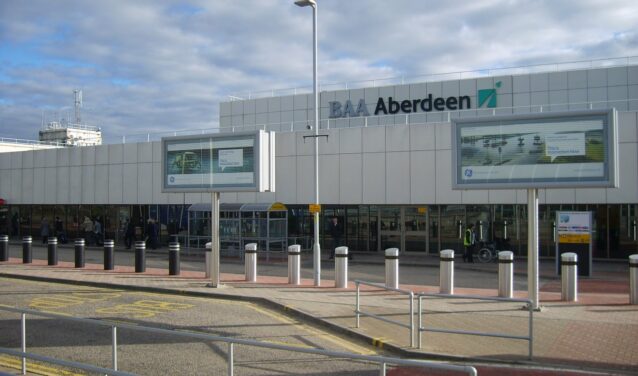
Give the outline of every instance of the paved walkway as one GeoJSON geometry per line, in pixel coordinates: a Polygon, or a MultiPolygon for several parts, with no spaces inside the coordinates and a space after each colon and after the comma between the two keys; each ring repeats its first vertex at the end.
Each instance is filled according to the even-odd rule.
{"type": "MultiPolygon", "coordinates": [[[[528,341],[424,332],[421,349],[410,346],[409,329],[370,318],[362,318],[360,328],[355,325],[355,290],[352,281],[347,289],[335,289],[333,280],[322,280],[322,287],[314,287],[311,280],[304,279],[301,286],[289,286],[285,276],[259,277],[258,283],[246,283],[243,275],[221,273],[222,288],[210,288],[202,272],[185,271],[179,276],[168,276],[167,270],[147,268],[147,273],[134,273],[134,267],[118,266],[115,271],[102,271],[102,265],[88,264],[84,269],[74,269],[72,263],[60,262],[58,266],[46,266],[46,260],[34,260],[33,264],[23,264],[21,259],[11,258],[9,262],[0,263],[0,275],[140,289],[257,300],[330,327],[343,333],[393,351],[404,357],[447,358],[474,364],[486,364],[494,361],[513,364],[520,368],[544,366],[617,374],[638,374],[638,306],[629,304],[628,268],[626,263],[607,263],[597,267],[597,278],[580,279],[578,303],[561,302],[559,279],[548,279],[541,287],[540,299],[543,310],[534,314],[534,332],[533,361],[528,360],[528,341]]],[[[521,309],[521,303],[501,303],[464,299],[443,299],[425,298],[423,326],[483,332],[494,332],[525,336],[528,328],[528,312],[521,309]]],[[[409,320],[407,296],[362,286],[361,310],[407,324],[409,320]]],[[[471,288],[455,288],[455,295],[497,296],[496,290],[471,288]]],[[[403,290],[438,293],[438,286],[400,285],[403,290]]],[[[381,276],[384,272],[381,257],[356,256],[358,262],[377,262],[381,276]]],[[[492,268],[479,264],[457,264],[459,268],[492,268]]],[[[486,374],[529,374],[506,372],[490,373],[483,365],[486,374]]],[[[516,297],[526,298],[527,292],[517,290],[516,297]]],[[[517,272],[525,273],[518,267],[517,272]]]]}

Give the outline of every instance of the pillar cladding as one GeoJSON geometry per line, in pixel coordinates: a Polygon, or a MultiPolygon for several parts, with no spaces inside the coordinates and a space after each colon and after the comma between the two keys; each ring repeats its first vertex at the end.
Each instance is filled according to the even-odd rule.
{"type": "Polygon", "coordinates": [[[292,245],[288,247],[288,283],[294,285],[301,285],[300,272],[301,245],[292,245]]]}
{"type": "Polygon", "coordinates": [[[250,243],[245,245],[245,280],[249,282],[257,282],[257,243],[250,243]]]}
{"type": "Polygon", "coordinates": [[[28,263],[32,263],[32,237],[30,236],[25,236],[22,241],[23,251],[23,263],[28,264],[28,263]]]}
{"type": "Polygon", "coordinates": [[[103,257],[103,262],[104,270],[113,270],[114,268],[114,240],[110,239],[108,239],[104,241],[103,257]]]}
{"type": "Polygon", "coordinates": [[[578,257],[576,253],[569,252],[561,254],[561,283],[562,287],[561,292],[562,301],[566,301],[577,302],[577,273],[578,257]]]}
{"type": "Polygon", "coordinates": [[[0,262],[4,262],[9,261],[9,236],[7,235],[0,235],[0,262]]]}
{"type": "Polygon", "coordinates": [[[146,254],[145,256],[146,249],[146,245],[144,241],[135,241],[135,273],[142,273],[146,271],[146,254]]]}
{"type": "Polygon", "coordinates": [[[506,298],[513,298],[513,252],[509,251],[502,251],[498,253],[499,273],[499,279],[498,296],[506,298]]]}
{"type": "Polygon", "coordinates": [[[180,275],[180,243],[174,242],[169,244],[169,275],[180,275]]]}
{"type": "Polygon", "coordinates": [[[47,255],[48,265],[50,266],[54,266],[58,264],[58,250],[57,252],[58,241],[56,237],[49,237],[47,241],[47,255]]]}
{"type": "Polygon", "coordinates": [[[348,247],[344,246],[335,248],[335,288],[347,288],[348,284],[348,247]]]}
{"type": "Polygon", "coordinates": [[[77,238],[79,239],[75,239],[74,243],[75,259],[75,268],[83,268],[85,265],[85,239],[81,238],[77,238]]]}
{"type": "Polygon", "coordinates": [[[385,281],[386,287],[390,288],[399,289],[399,248],[389,248],[385,250],[385,281]]]}
{"type": "Polygon", "coordinates": [[[454,293],[454,250],[450,249],[440,251],[440,293],[445,294],[450,294],[450,295],[454,293]]]}

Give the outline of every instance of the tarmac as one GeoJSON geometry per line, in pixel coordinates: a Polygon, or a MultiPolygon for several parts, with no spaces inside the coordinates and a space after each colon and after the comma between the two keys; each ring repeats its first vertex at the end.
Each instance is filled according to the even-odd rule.
{"type": "MultiPolygon", "coordinates": [[[[533,357],[529,360],[529,341],[520,339],[509,339],[428,331],[422,332],[422,346],[411,346],[409,329],[395,323],[362,316],[357,329],[355,316],[356,288],[352,280],[345,289],[334,288],[334,280],[323,280],[318,288],[311,279],[303,279],[298,286],[288,284],[287,276],[259,276],[256,283],[246,282],[243,274],[224,273],[224,264],[241,262],[236,259],[222,259],[221,287],[213,288],[203,272],[182,270],[180,276],[169,276],[167,269],[147,268],[145,273],[135,273],[133,266],[118,266],[112,271],[104,271],[102,264],[88,264],[83,268],[75,268],[73,263],[61,262],[56,266],[47,266],[47,261],[34,259],[32,264],[23,264],[21,258],[10,258],[9,262],[0,262],[0,276],[116,288],[254,301],[284,311],[288,314],[317,324],[404,358],[432,359],[477,366],[480,375],[541,375],[638,374],[638,305],[629,305],[629,268],[627,262],[594,261],[594,276],[579,279],[577,302],[561,301],[561,280],[551,273],[553,260],[543,260],[540,290],[541,311],[533,313],[533,357]]],[[[474,299],[424,297],[422,327],[508,335],[522,337],[528,336],[529,312],[521,302],[497,302],[474,299]]],[[[409,323],[409,295],[361,285],[360,310],[405,325],[409,323]]],[[[438,258],[423,255],[401,255],[399,264],[438,268],[438,258]]],[[[351,267],[359,264],[378,265],[379,275],[384,275],[383,257],[379,254],[356,254],[351,267]]],[[[455,287],[455,296],[497,297],[497,289],[455,287]]],[[[461,263],[457,258],[454,269],[469,269],[496,275],[498,264],[461,263]]],[[[417,293],[439,293],[439,286],[401,284],[400,289],[417,293]]],[[[525,260],[517,260],[514,273],[519,276],[527,274],[525,260]]],[[[394,370],[393,375],[422,375],[417,370],[394,370]]],[[[307,275],[310,255],[305,253],[302,264],[307,275]]],[[[515,298],[527,299],[527,291],[515,291],[515,298]]],[[[324,260],[329,269],[333,267],[331,261],[324,260]]],[[[271,264],[286,261],[270,259],[271,264]]],[[[415,313],[414,323],[419,322],[415,313]]]]}

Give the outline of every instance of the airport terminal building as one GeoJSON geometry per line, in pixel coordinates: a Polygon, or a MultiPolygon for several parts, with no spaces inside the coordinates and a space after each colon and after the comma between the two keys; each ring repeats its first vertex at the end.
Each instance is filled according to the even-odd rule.
{"type": "MultiPolygon", "coordinates": [[[[481,190],[452,189],[452,119],[613,108],[617,110],[619,188],[560,188],[539,190],[540,256],[554,256],[555,213],[561,210],[592,211],[594,233],[592,242],[594,258],[623,258],[638,251],[636,221],[638,205],[638,60],[629,58],[620,63],[590,62],[583,64],[521,68],[510,71],[462,73],[419,78],[408,83],[370,82],[320,92],[319,147],[319,184],[323,248],[333,246],[326,224],[335,216],[343,225],[343,242],[356,252],[378,252],[396,246],[403,252],[430,254],[450,247],[460,253],[464,246],[460,235],[468,223],[480,223],[480,237],[484,240],[500,240],[518,255],[527,255],[527,198],[525,189],[481,190]]],[[[60,217],[70,237],[81,234],[80,222],[85,216],[102,218],[107,236],[122,242],[124,224],[130,218],[139,228],[139,236],[143,236],[145,220],[155,218],[161,223],[163,240],[173,233],[195,248],[210,235],[207,206],[212,200],[208,193],[162,193],[163,178],[161,141],[142,142],[0,153],[0,231],[17,237],[29,234],[38,237],[42,219],[60,217]]],[[[254,193],[222,193],[221,244],[241,249],[242,241],[232,240],[249,232],[252,240],[277,236],[279,243],[270,250],[283,250],[287,244],[298,243],[309,250],[313,231],[308,204],[314,203],[314,140],[303,136],[314,135],[313,94],[286,94],[232,100],[220,104],[220,133],[262,129],[276,133],[276,192],[254,193]]]]}

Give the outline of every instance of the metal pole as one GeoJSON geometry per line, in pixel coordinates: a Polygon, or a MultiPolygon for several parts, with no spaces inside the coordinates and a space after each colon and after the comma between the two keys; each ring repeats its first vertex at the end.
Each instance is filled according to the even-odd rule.
{"type": "MultiPolygon", "coordinates": [[[[26,315],[25,313],[21,313],[21,349],[23,353],[26,353],[26,315]]],[[[26,358],[22,356],[22,375],[26,375],[27,370],[26,363],[26,358]]]]}
{"type": "Polygon", "coordinates": [[[212,227],[211,232],[212,237],[211,250],[210,274],[211,276],[211,287],[219,287],[220,283],[220,252],[219,229],[219,199],[220,195],[219,192],[212,192],[211,197],[212,201],[211,222],[212,227]]]}
{"type": "Polygon", "coordinates": [[[529,326],[528,333],[530,338],[529,343],[529,360],[532,360],[533,356],[533,309],[531,304],[530,303],[529,312],[529,326]]]}
{"type": "Polygon", "coordinates": [[[116,326],[112,326],[112,365],[114,370],[117,371],[118,369],[117,348],[117,328],[116,326]]]}
{"type": "Polygon", "coordinates": [[[231,342],[229,342],[228,351],[228,376],[233,376],[234,374],[234,344],[231,342]]]}
{"type": "Polygon", "coordinates": [[[410,292],[409,296],[410,302],[409,300],[410,316],[409,318],[410,322],[409,326],[410,332],[410,346],[414,348],[415,347],[414,326],[414,293],[410,292]]]}
{"type": "Polygon", "coordinates": [[[528,297],[532,302],[532,307],[535,311],[539,309],[539,296],[538,275],[539,271],[538,266],[538,242],[539,238],[538,225],[538,191],[535,189],[527,189],[528,219],[528,297]]]}
{"type": "Polygon", "coordinates": [[[360,326],[360,313],[359,315],[360,307],[360,285],[358,281],[356,283],[356,328],[359,328],[360,326]]]}
{"type": "Polygon", "coordinates": [[[379,375],[381,376],[385,376],[386,374],[386,363],[382,362],[381,364],[380,362],[380,370],[379,375]]]}
{"type": "MultiPolygon", "coordinates": [[[[312,5],[313,13],[313,85],[314,107],[314,140],[315,174],[315,204],[319,204],[319,149],[318,139],[319,117],[319,104],[317,86],[317,57],[318,51],[317,36],[318,32],[317,27],[317,4],[312,5]]],[[[313,253],[314,275],[314,286],[321,286],[321,249],[319,241],[319,211],[314,214],[314,236],[313,253]]]]}
{"type": "Polygon", "coordinates": [[[418,348],[421,349],[422,347],[422,334],[421,330],[422,326],[422,296],[419,295],[418,300],[418,323],[417,332],[418,348]]]}

